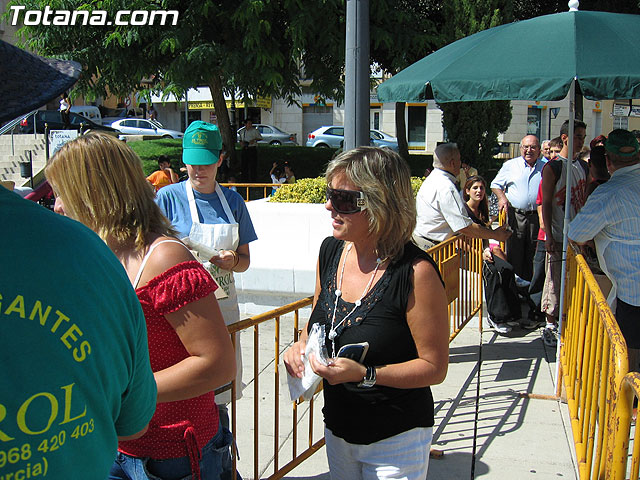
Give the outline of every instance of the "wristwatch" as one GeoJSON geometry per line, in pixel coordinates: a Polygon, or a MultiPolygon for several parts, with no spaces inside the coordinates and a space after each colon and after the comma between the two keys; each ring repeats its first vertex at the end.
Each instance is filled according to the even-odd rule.
{"type": "Polygon", "coordinates": [[[376,368],[372,366],[367,366],[365,375],[363,379],[357,386],[361,388],[369,388],[373,387],[376,383],[376,368]]]}

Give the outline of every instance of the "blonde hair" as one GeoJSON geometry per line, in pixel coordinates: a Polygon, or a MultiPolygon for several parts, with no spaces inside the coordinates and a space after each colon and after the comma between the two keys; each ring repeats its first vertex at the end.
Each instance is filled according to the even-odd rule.
{"type": "Polygon", "coordinates": [[[389,149],[372,147],[360,147],[342,153],[330,162],[325,173],[326,181],[330,184],[334,176],[343,172],[347,178],[361,189],[365,195],[367,207],[365,211],[369,222],[369,233],[375,237],[377,254],[380,258],[396,259],[402,254],[405,244],[409,242],[416,223],[416,207],[411,185],[410,168],[403,158],[389,149]]]}
{"type": "Polygon", "coordinates": [[[144,249],[146,235],[151,232],[163,235],[176,235],[170,223],[155,203],[153,189],[145,178],[139,158],[133,150],[123,142],[111,136],[101,133],[90,133],[65,144],[53,157],[45,170],[45,175],[57,195],[61,196],[66,214],[83,223],[96,232],[105,241],[110,240],[121,246],[133,240],[134,249],[144,249]]]}

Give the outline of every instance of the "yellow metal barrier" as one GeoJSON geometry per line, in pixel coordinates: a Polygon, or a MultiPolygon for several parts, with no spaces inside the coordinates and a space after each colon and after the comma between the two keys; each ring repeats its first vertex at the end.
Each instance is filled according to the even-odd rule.
{"type": "MultiPolygon", "coordinates": [[[[322,428],[317,428],[314,433],[314,421],[321,425],[322,419],[318,416],[314,417],[319,410],[314,408],[315,397],[308,402],[306,410],[302,413],[306,418],[307,427],[305,433],[307,441],[300,434],[300,402],[290,402],[288,392],[280,393],[280,355],[293,342],[297,341],[300,329],[299,320],[299,310],[312,304],[312,296],[270,311],[238,322],[227,327],[230,334],[244,331],[253,330],[253,415],[245,411],[241,412],[243,421],[253,417],[250,426],[243,425],[239,431],[238,410],[235,381],[232,385],[231,428],[237,439],[253,430],[253,479],[261,479],[267,466],[273,463],[273,472],[267,479],[280,479],[307,458],[324,445],[324,433],[322,428]],[[265,469],[261,465],[260,436],[261,428],[267,428],[270,419],[274,420],[266,434],[273,436],[273,449],[267,457],[265,469]],[[268,354],[266,359],[260,359],[260,353],[265,352],[264,344],[260,344],[260,326],[266,329],[275,329],[265,334],[273,336],[273,354],[268,354]],[[281,465],[280,456],[282,447],[286,441],[292,441],[292,453],[285,464],[281,465]],[[288,334],[281,336],[282,317],[293,312],[293,318],[288,334]],[[271,373],[273,380],[272,389],[261,390],[261,380],[271,373]],[[291,430],[284,430],[282,423],[282,416],[286,413],[290,413],[292,418],[291,430]],[[299,443],[305,443],[305,448],[299,452],[299,443]],[[283,412],[283,408],[288,408],[289,412],[283,412]],[[268,396],[274,397],[267,401],[268,396]]],[[[251,369],[245,368],[245,375],[251,369]]],[[[249,394],[247,386],[245,395],[249,394]]]]}
{"type": "MultiPolygon", "coordinates": [[[[236,399],[236,384],[232,383],[231,429],[238,441],[253,432],[253,456],[251,468],[246,466],[249,462],[243,461],[239,473],[253,470],[253,479],[263,478],[270,463],[273,471],[266,477],[270,480],[280,479],[314,453],[324,445],[324,434],[320,408],[314,406],[322,399],[314,397],[310,402],[290,402],[288,392],[280,393],[280,355],[293,342],[297,341],[300,330],[299,310],[312,304],[312,296],[227,326],[230,334],[253,330],[253,405],[251,413],[245,400],[240,408],[236,399]],[[273,354],[266,352],[260,341],[260,327],[268,331],[264,335],[273,335],[273,354]],[[266,433],[274,439],[266,458],[261,448],[267,449],[260,440],[261,429],[266,430],[267,419],[270,424],[266,433]],[[289,440],[292,444],[291,455],[286,457],[286,463],[282,466],[280,455],[283,447],[289,440]],[[272,376],[272,390],[261,390],[261,379],[272,376]],[[281,417],[291,412],[291,429],[284,429],[281,417]],[[306,425],[305,439],[300,432],[302,422],[306,425]],[[281,335],[283,321],[289,332],[281,335]],[[293,321],[284,316],[292,313],[293,321]],[[261,352],[266,354],[264,359],[260,358],[261,352]],[[298,448],[299,444],[305,448],[298,448]]],[[[437,245],[428,251],[441,269],[449,299],[450,342],[476,314],[482,317],[482,242],[478,239],[470,239],[459,236],[437,245]]],[[[249,386],[244,391],[245,396],[251,394],[249,386]]],[[[252,369],[244,368],[245,375],[252,369]]],[[[282,378],[287,375],[283,371],[282,378]]]]}
{"type": "Polygon", "coordinates": [[[238,190],[244,189],[245,193],[243,196],[245,202],[261,198],[267,198],[271,193],[273,187],[279,187],[283,184],[263,183],[221,183],[222,186],[229,188],[234,186],[238,190]],[[250,189],[262,189],[262,196],[258,198],[250,198],[250,189]]]}
{"type": "Polygon", "coordinates": [[[560,361],[562,382],[558,381],[558,396],[564,383],[568,403],[580,479],[611,478],[614,442],[614,415],[619,403],[619,395],[623,378],[628,371],[627,348],[616,321],[596,281],[583,257],[576,254],[570,246],[567,258],[567,275],[565,319],[561,342],[560,361]]]}
{"type": "Polygon", "coordinates": [[[634,479],[638,479],[640,474],[640,430],[635,428],[635,415],[632,407],[634,398],[636,400],[640,399],[640,373],[636,372],[630,372],[623,379],[621,393],[618,400],[616,411],[614,448],[610,459],[612,463],[613,472],[612,479],[617,480],[622,480],[627,478],[634,479]],[[630,435],[632,424],[634,429],[632,460],[629,475],[627,475],[627,466],[630,435]]]}
{"type": "MultiPolygon", "coordinates": [[[[503,226],[507,224],[507,210],[505,209],[501,211],[500,211],[498,215],[498,220],[499,226],[503,226]]],[[[506,243],[507,242],[504,241],[500,242],[500,248],[501,248],[503,252],[507,253],[506,243]]]]}
{"type": "MultiPolygon", "coordinates": [[[[444,280],[449,304],[450,334],[450,341],[452,341],[462,329],[476,314],[482,319],[482,306],[483,302],[482,285],[482,240],[469,238],[462,236],[455,236],[429,249],[428,252],[437,263],[444,280]]],[[[478,327],[482,328],[481,320],[478,327]]]]}

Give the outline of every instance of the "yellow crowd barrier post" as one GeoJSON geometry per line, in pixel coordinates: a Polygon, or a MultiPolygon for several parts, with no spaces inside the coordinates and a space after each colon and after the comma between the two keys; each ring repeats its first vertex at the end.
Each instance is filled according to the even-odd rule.
{"type": "Polygon", "coordinates": [[[632,407],[634,399],[638,400],[640,397],[640,373],[636,372],[630,372],[624,377],[616,411],[615,432],[614,448],[611,455],[612,471],[613,471],[612,480],[637,479],[640,473],[640,429],[634,429],[633,448],[631,459],[630,475],[627,475],[627,466],[629,454],[631,425],[635,420],[632,407]]]}
{"type": "MultiPolygon", "coordinates": [[[[506,208],[502,210],[501,210],[498,215],[498,222],[500,226],[508,225],[507,224],[507,210],[506,208]]],[[[501,248],[503,252],[507,253],[506,241],[501,241],[500,244],[500,248],[501,248]]]]}
{"type": "Polygon", "coordinates": [[[595,279],[583,257],[576,254],[571,245],[567,255],[566,301],[564,312],[565,320],[561,339],[560,364],[560,379],[557,392],[559,396],[561,385],[565,387],[580,479],[603,478],[612,478],[614,448],[620,448],[614,435],[616,410],[619,405],[621,384],[628,369],[627,348],[616,321],[595,279]]]}
{"type": "Polygon", "coordinates": [[[221,183],[220,185],[228,188],[232,187],[236,187],[236,189],[244,189],[245,193],[244,197],[246,202],[251,201],[250,194],[250,189],[262,189],[262,196],[259,198],[266,198],[270,196],[271,190],[273,188],[282,186],[282,184],[264,183],[221,183]]]}

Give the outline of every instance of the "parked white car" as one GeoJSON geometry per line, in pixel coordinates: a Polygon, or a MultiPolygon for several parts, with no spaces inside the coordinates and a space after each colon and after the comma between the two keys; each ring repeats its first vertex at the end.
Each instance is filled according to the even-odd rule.
{"type": "Polygon", "coordinates": [[[78,106],[71,106],[70,109],[71,112],[76,113],[88,119],[97,124],[102,124],[102,116],[100,110],[97,106],[85,105],[78,106]]]}
{"type": "Polygon", "coordinates": [[[181,132],[164,128],[162,124],[154,120],[150,120],[134,118],[128,118],[113,122],[110,126],[125,135],[136,135],[155,136],[165,138],[183,138],[183,132],[181,132]]]}

